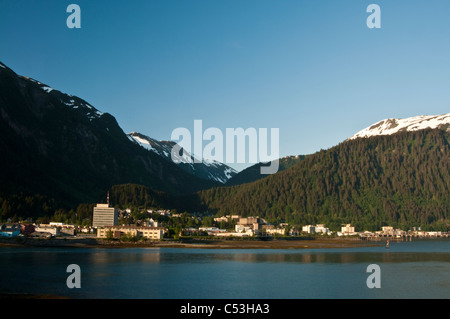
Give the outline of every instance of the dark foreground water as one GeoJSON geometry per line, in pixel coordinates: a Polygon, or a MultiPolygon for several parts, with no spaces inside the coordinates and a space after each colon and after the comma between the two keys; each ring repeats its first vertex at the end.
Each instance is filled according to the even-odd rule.
{"type": "Polygon", "coordinates": [[[395,298],[448,299],[450,295],[450,240],[433,240],[406,242],[392,242],[389,249],[382,247],[360,247],[340,249],[254,250],[242,250],[151,248],[110,249],[100,248],[87,249],[71,248],[22,248],[0,247],[0,293],[25,293],[67,296],[72,298],[169,299],[252,299],[355,298],[359,299],[372,298],[395,298]],[[81,288],[68,288],[66,282],[69,275],[66,271],[69,264],[77,264],[81,271],[81,288]],[[366,281],[371,274],[366,269],[371,263],[380,266],[380,277],[381,288],[368,288],[366,281]]]}

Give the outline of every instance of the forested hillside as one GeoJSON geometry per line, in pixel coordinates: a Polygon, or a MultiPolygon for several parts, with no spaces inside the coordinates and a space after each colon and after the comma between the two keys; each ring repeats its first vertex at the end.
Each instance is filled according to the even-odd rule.
{"type": "MultiPolygon", "coordinates": [[[[225,186],[231,186],[238,185],[255,181],[262,178],[267,177],[267,175],[261,175],[261,166],[269,166],[268,164],[258,163],[243,170],[237,174],[232,177],[231,179],[226,182],[225,186]]],[[[295,156],[289,156],[282,158],[278,160],[278,172],[290,168],[298,162],[304,159],[307,155],[297,155],[295,156]]]]}
{"type": "Polygon", "coordinates": [[[284,220],[292,224],[324,223],[336,227],[344,223],[352,223],[360,229],[378,229],[383,225],[390,225],[407,227],[425,225],[444,226],[449,221],[450,199],[449,185],[450,179],[450,166],[449,133],[443,130],[421,130],[423,131],[399,133],[391,136],[381,136],[347,141],[327,150],[323,150],[304,159],[291,168],[255,182],[238,186],[215,188],[198,192],[201,206],[211,213],[226,214],[253,215],[275,220],[284,220]]]}

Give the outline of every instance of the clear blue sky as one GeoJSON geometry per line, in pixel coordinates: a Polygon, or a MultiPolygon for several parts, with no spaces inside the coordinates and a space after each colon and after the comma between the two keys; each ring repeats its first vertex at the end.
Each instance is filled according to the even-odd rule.
{"type": "Polygon", "coordinates": [[[183,127],[193,130],[193,120],[203,120],[203,127],[234,128],[280,128],[280,156],[312,153],[335,145],[374,122],[393,117],[401,118],[426,114],[442,114],[450,112],[450,1],[391,0],[387,1],[263,0],[147,0],[143,1],[61,0],[30,1],[0,0],[0,60],[21,75],[27,75],[60,90],[83,98],[100,110],[112,114],[126,133],[137,131],[157,139],[169,139],[174,128],[183,127]],[[381,29],[368,29],[366,8],[371,2],[381,6],[381,29]],[[68,29],[66,8],[73,2],[81,7],[81,29],[68,29]]]}

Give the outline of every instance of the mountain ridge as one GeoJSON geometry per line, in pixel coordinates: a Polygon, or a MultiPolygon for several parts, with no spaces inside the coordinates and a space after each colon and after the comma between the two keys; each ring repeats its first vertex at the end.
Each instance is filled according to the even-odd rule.
{"type": "Polygon", "coordinates": [[[402,119],[394,118],[385,119],[371,125],[355,134],[346,140],[352,140],[358,138],[370,137],[380,135],[390,135],[405,131],[416,131],[426,129],[445,129],[450,132],[450,113],[439,115],[421,115],[402,119]]]}
{"type": "Polygon", "coordinates": [[[64,93],[33,79],[19,75],[1,63],[0,72],[0,146],[2,153],[0,159],[1,167],[8,167],[0,172],[0,191],[4,194],[41,194],[56,199],[65,205],[73,205],[82,202],[95,202],[104,197],[108,188],[115,184],[134,183],[145,185],[161,191],[177,194],[185,194],[201,189],[219,185],[215,182],[200,179],[188,173],[154,153],[146,151],[129,140],[112,115],[101,112],[81,98],[64,93]]]}

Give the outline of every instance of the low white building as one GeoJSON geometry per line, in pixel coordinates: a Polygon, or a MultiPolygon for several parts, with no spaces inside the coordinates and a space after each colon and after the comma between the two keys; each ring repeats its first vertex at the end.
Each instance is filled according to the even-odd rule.
{"type": "Polygon", "coordinates": [[[97,238],[107,238],[110,231],[114,238],[120,238],[120,236],[124,234],[139,237],[143,237],[147,239],[155,240],[159,240],[163,238],[164,233],[164,229],[160,227],[154,227],[132,226],[107,226],[103,228],[98,228],[97,233],[97,238]]]}
{"type": "Polygon", "coordinates": [[[329,228],[325,227],[325,225],[323,224],[317,224],[315,227],[315,232],[317,233],[328,234],[330,232],[329,228]]]}
{"type": "Polygon", "coordinates": [[[302,232],[305,232],[309,234],[314,234],[315,232],[315,226],[311,225],[306,225],[302,227],[302,232]]]}
{"type": "Polygon", "coordinates": [[[65,224],[61,222],[50,222],[49,225],[52,226],[56,226],[54,227],[60,226],[64,226],[65,224]]]}
{"type": "Polygon", "coordinates": [[[151,219],[153,218],[148,218],[150,219],[147,219],[146,224],[147,227],[161,227],[160,223],[158,221],[151,219]]]}
{"type": "Polygon", "coordinates": [[[266,234],[277,235],[275,234],[281,235],[285,235],[286,233],[286,229],[284,228],[269,228],[271,229],[266,229],[266,234]]]}
{"type": "Polygon", "coordinates": [[[373,232],[367,231],[368,230],[364,231],[365,232],[359,234],[360,237],[374,237],[376,234],[373,232]]]}
{"type": "Polygon", "coordinates": [[[89,227],[82,227],[80,230],[80,232],[85,233],[92,233],[93,228],[89,227]]]}
{"type": "Polygon", "coordinates": [[[427,232],[427,235],[431,237],[443,237],[447,235],[445,232],[439,231],[431,231],[427,232]]]}
{"type": "Polygon", "coordinates": [[[344,233],[354,233],[355,231],[355,227],[350,224],[346,224],[345,226],[341,227],[341,232],[344,233]]]}
{"type": "Polygon", "coordinates": [[[306,225],[302,227],[302,232],[310,234],[318,233],[325,234],[329,234],[330,232],[329,228],[325,227],[325,225],[323,224],[318,224],[314,226],[312,225],[306,225]]]}
{"type": "Polygon", "coordinates": [[[238,234],[246,234],[248,236],[254,236],[256,232],[252,227],[244,225],[235,225],[235,232],[238,234]]]}
{"type": "Polygon", "coordinates": [[[219,237],[250,237],[254,236],[253,230],[249,232],[238,233],[236,232],[229,232],[215,233],[214,236],[219,237]]]}
{"type": "Polygon", "coordinates": [[[225,229],[220,229],[216,227],[200,227],[199,230],[200,231],[208,232],[206,233],[210,236],[217,236],[217,235],[222,233],[226,233],[228,231],[225,229]]]}
{"type": "Polygon", "coordinates": [[[394,229],[394,227],[390,226],[383,226],[381,231],[378,231],[377,234],[381,236],[396,237],[400,237],[406,234],[406,232],[400,229],[394,229]]]}
{"type": "Polygon", "coordinates": [[[338,236],[348,236],[357,235],[359,234],[355,232],[355,227],[350,224],[346,224],[346,225],[341,227],[341,232],[337,232],[338,236]]]}
{"type": "Polygon", "coordinates": [[[52,227],[40,226],[40,225],[35,227],[35,232],[42,233],[47,233],[54,236],[59,236],[60,233],[58,228],[56,227],[52,227]]]}

